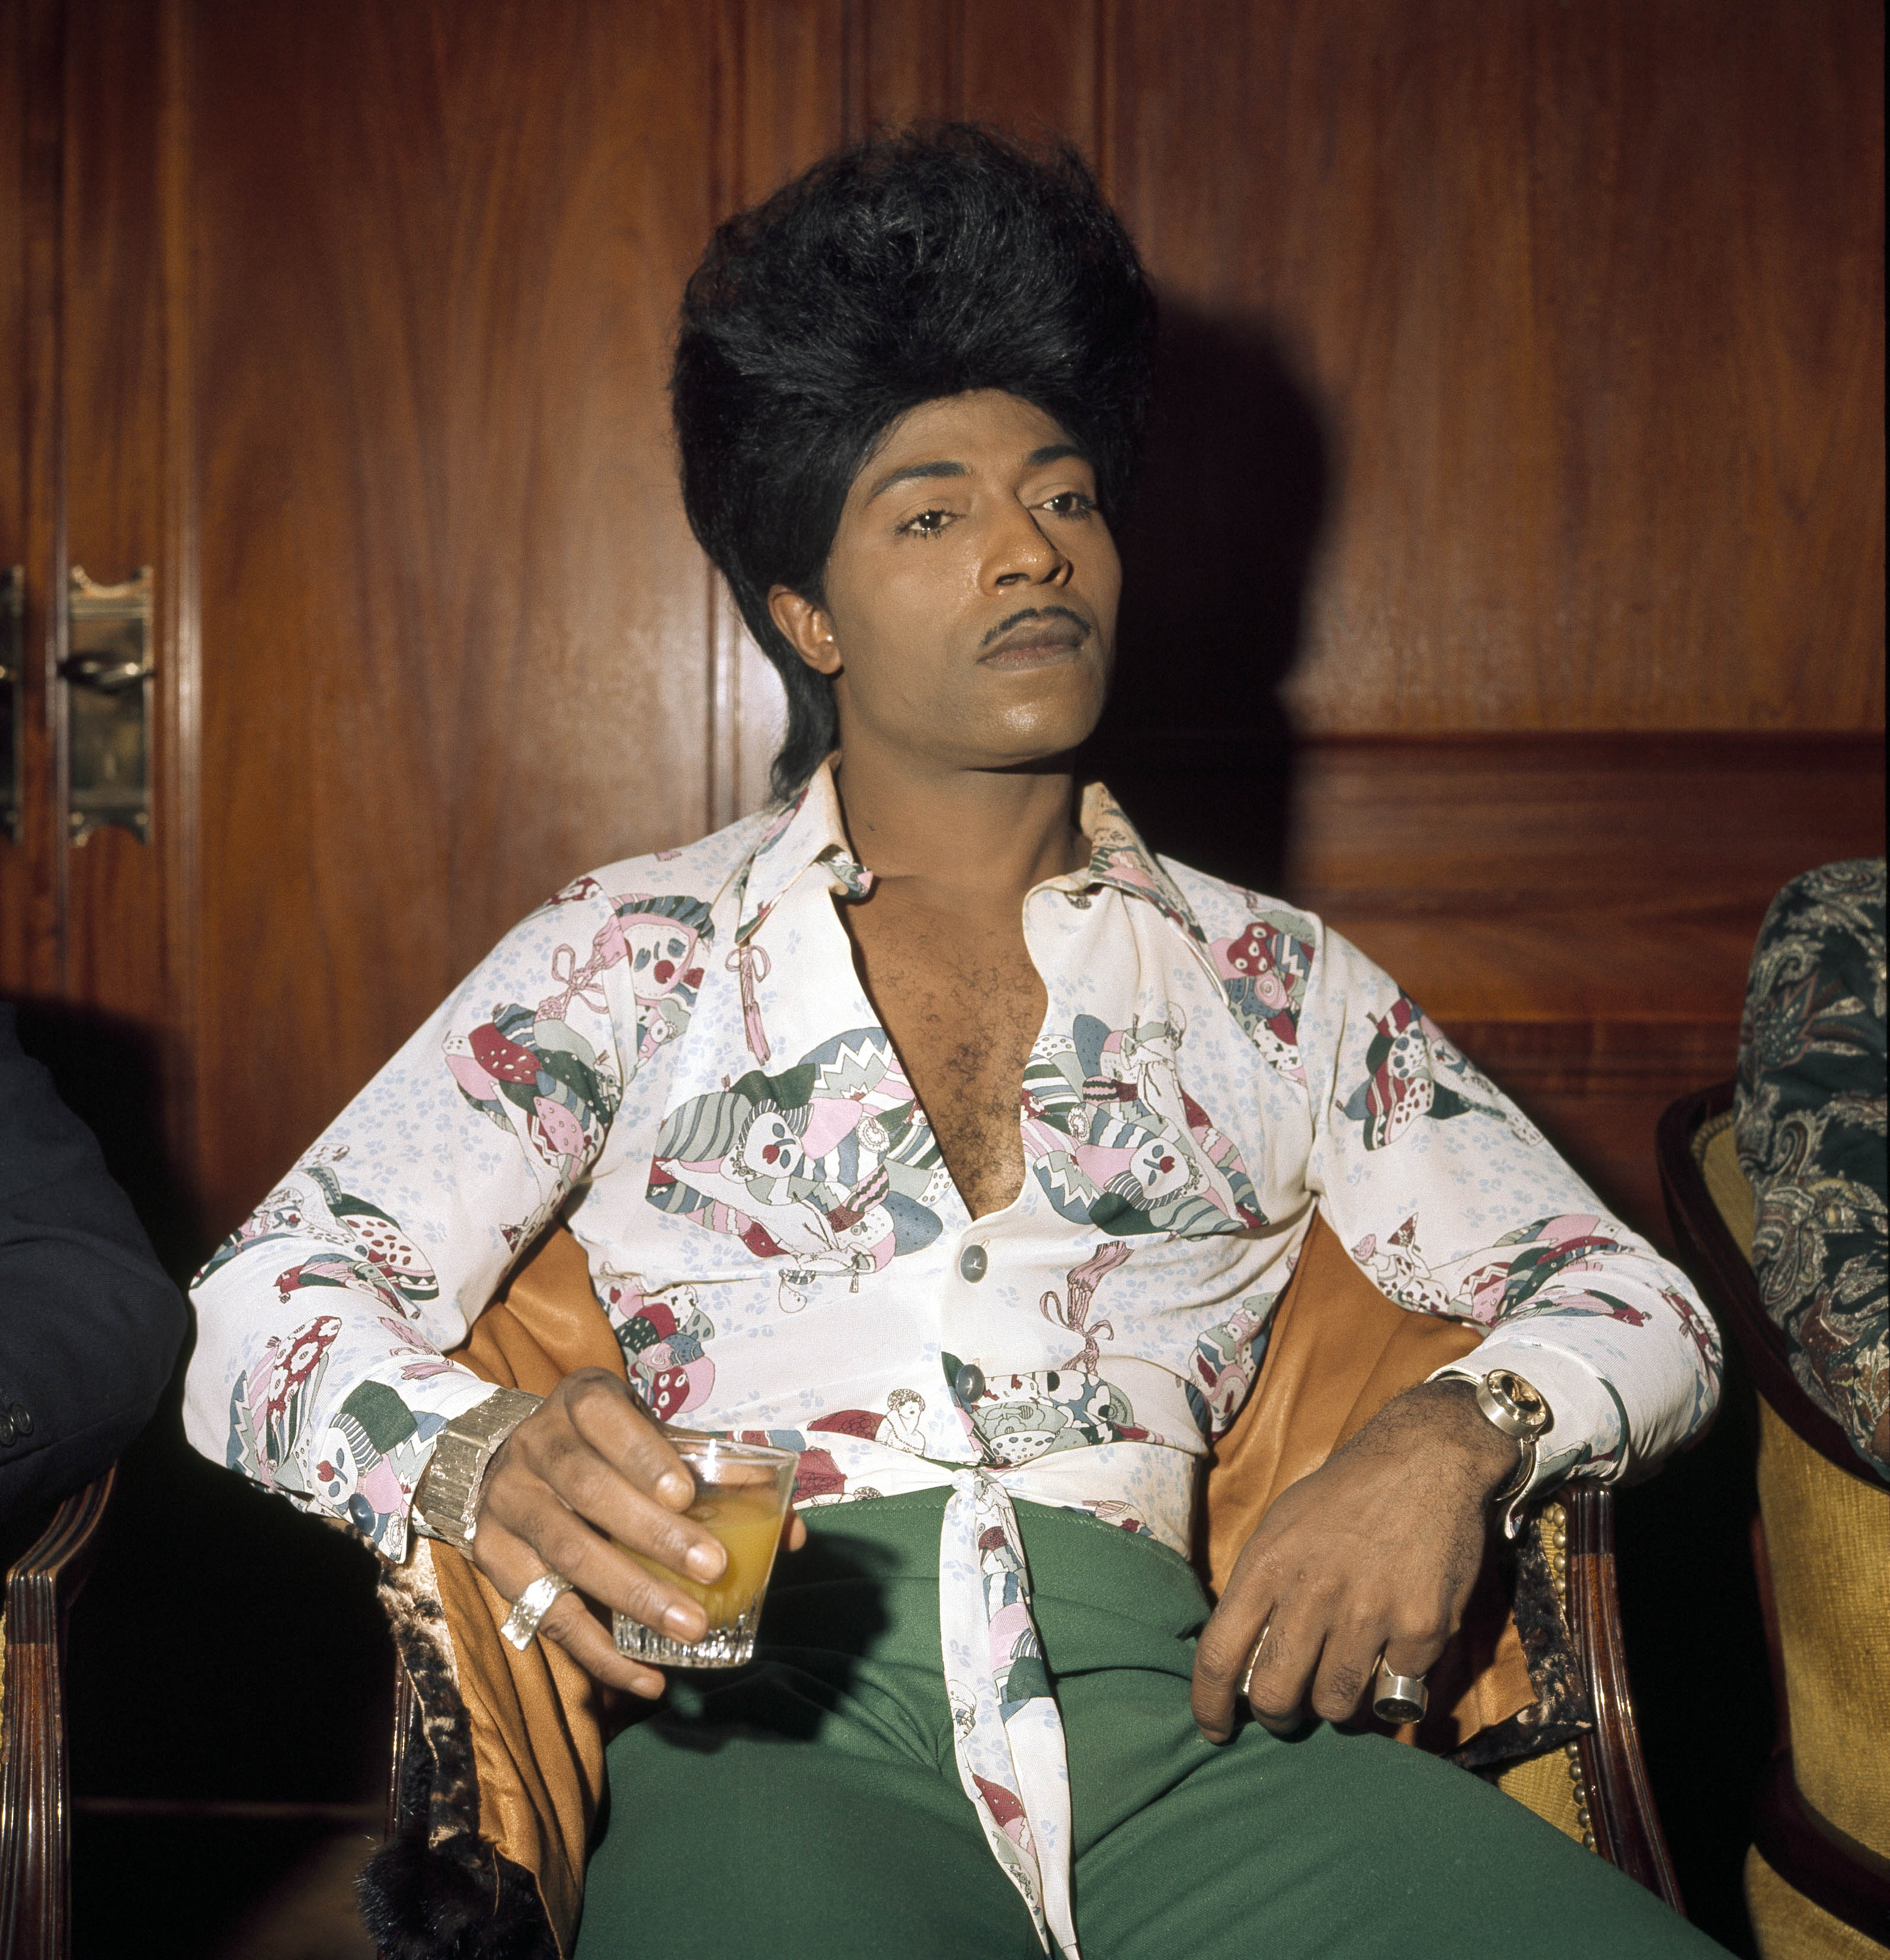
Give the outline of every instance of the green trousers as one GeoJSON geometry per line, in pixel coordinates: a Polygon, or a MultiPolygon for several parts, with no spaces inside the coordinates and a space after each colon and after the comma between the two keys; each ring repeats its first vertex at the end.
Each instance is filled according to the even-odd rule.
{"type": "MultiPolygon", "coordinates": [[[[1249,1722],[1219,1748],[1200,1738],[1188,1707],[1195,1640],[1208,1609],[1198,1580],[1180,1557],[1078,1513],[1019,1503],[1037,1618],[1065,1729],[1073,1805],[1074,1915],[1085,1960],[1637,1960],[1722,1952],[1646,1892],[1474,1775],[1374,1735],[1344,1735],[1322,1723],[1289,1741],[1249,1722]]],[[[991,1854],[959,1782],[941,1669],[936,1570],[945,1491],[860,1501],[810,1513],[810,1545],[777,1566],[756,1665],[733,1672],[674,1676],[665,1704],[611,1744],[609,1800],[590,1866],[577,1960],[1032,1960],[1042,1952],[1026,1909],[991,1854]]]]}

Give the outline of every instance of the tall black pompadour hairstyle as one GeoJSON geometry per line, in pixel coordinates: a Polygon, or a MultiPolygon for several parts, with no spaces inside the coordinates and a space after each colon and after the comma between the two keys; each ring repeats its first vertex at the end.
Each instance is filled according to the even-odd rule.
{"type": "Polygon", "coordinates": [[[1153,367],[1155,303],[1133,244],[1074,149],[1032,152],[988,127],[952,123],[880,135],[835,154],[718,230],[686,290],[671,387],[685,504],[695,534],[724,576],[748,626],[784,682],[789,722],[772,772],[776,795],[791,795],[836,741],[832,682],[803,664],[768,613],[768,591],[778,584],[816,600],[848,489],[891,423],[921,402],[974,390],[1001,389],[1031,402],[1055,420],[1093,464],[1104,515],[1118,521],[1131,504],[1153,367]]]}

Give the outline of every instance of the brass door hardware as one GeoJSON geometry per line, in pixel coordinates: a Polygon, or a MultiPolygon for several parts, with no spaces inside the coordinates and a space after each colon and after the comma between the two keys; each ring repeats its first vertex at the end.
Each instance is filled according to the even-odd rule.
{"type": "Polygon", "coordinates": [[[154,671],[151,659],[153,581],[150,566],[121,584],[100,584],[75,565],[68,574],[68,652],[57,667],[64,689],[67,737],[67,826],[71,842],[81,845],[97,829],[114,824],[148,842],[150,817],[150,738],[154,671]]]}

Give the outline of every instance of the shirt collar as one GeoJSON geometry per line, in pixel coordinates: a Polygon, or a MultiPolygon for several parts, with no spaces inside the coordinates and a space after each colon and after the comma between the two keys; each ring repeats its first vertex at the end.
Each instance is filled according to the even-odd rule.
{"type": "Polygon", "coordinates": [[[1189,904],[1153,852],[1150,851],[1106,786],[1099,781],[1087,784],[1083,790],[1078,824],[1091,845],[1090,863],[1080,882],[1087,887],[1107,886],[1147,901],[1195,940],[1204,943],[1204,936],[1189,904]]]}
{"type": "MultiPolygon", "coordinates": [[[[772,907],[803,874],[817,864],[824,869],[831,889],[859,899],[870,891],[873,874],[854,854],[847,840],[834,775],[835,755],[825,759],[796,797],[773,811],[741,873],[737,943],[748,940],[772,907]]],[[[1051,888],[1078,891],[1107,886],[1152,904],[1166,918],[1198,943],[1204,937],[1188,902],[1102,783],[1093,781],[1084,787],[1078,823],[1092,849],[1087,870],[1045,881],[1051,888]]]]}
{"type": "Polygon", "coordinates": [[[854,898],[864,897],[870,889],[873,874],[856,858],[846,838],[833,772],[837,754],[825,759],[796,797],[772,812],[753,851],[738,874],[741,888],[737,937],[738,943],[749,937],[771,908],[805,872],[817,864],[826,867],[831,889],[854,898]]]}

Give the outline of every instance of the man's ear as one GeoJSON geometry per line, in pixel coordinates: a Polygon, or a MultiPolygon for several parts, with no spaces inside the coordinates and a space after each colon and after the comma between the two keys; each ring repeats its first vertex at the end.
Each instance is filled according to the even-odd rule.
{"type": "Polygon", "coordinates": [[[770,588],[768,602],[772,619],[804,663],[814,671],[831,676],[840,670],[842,661],[830,618],[823,608],[784,585],[777,584],[770,588]]]}

